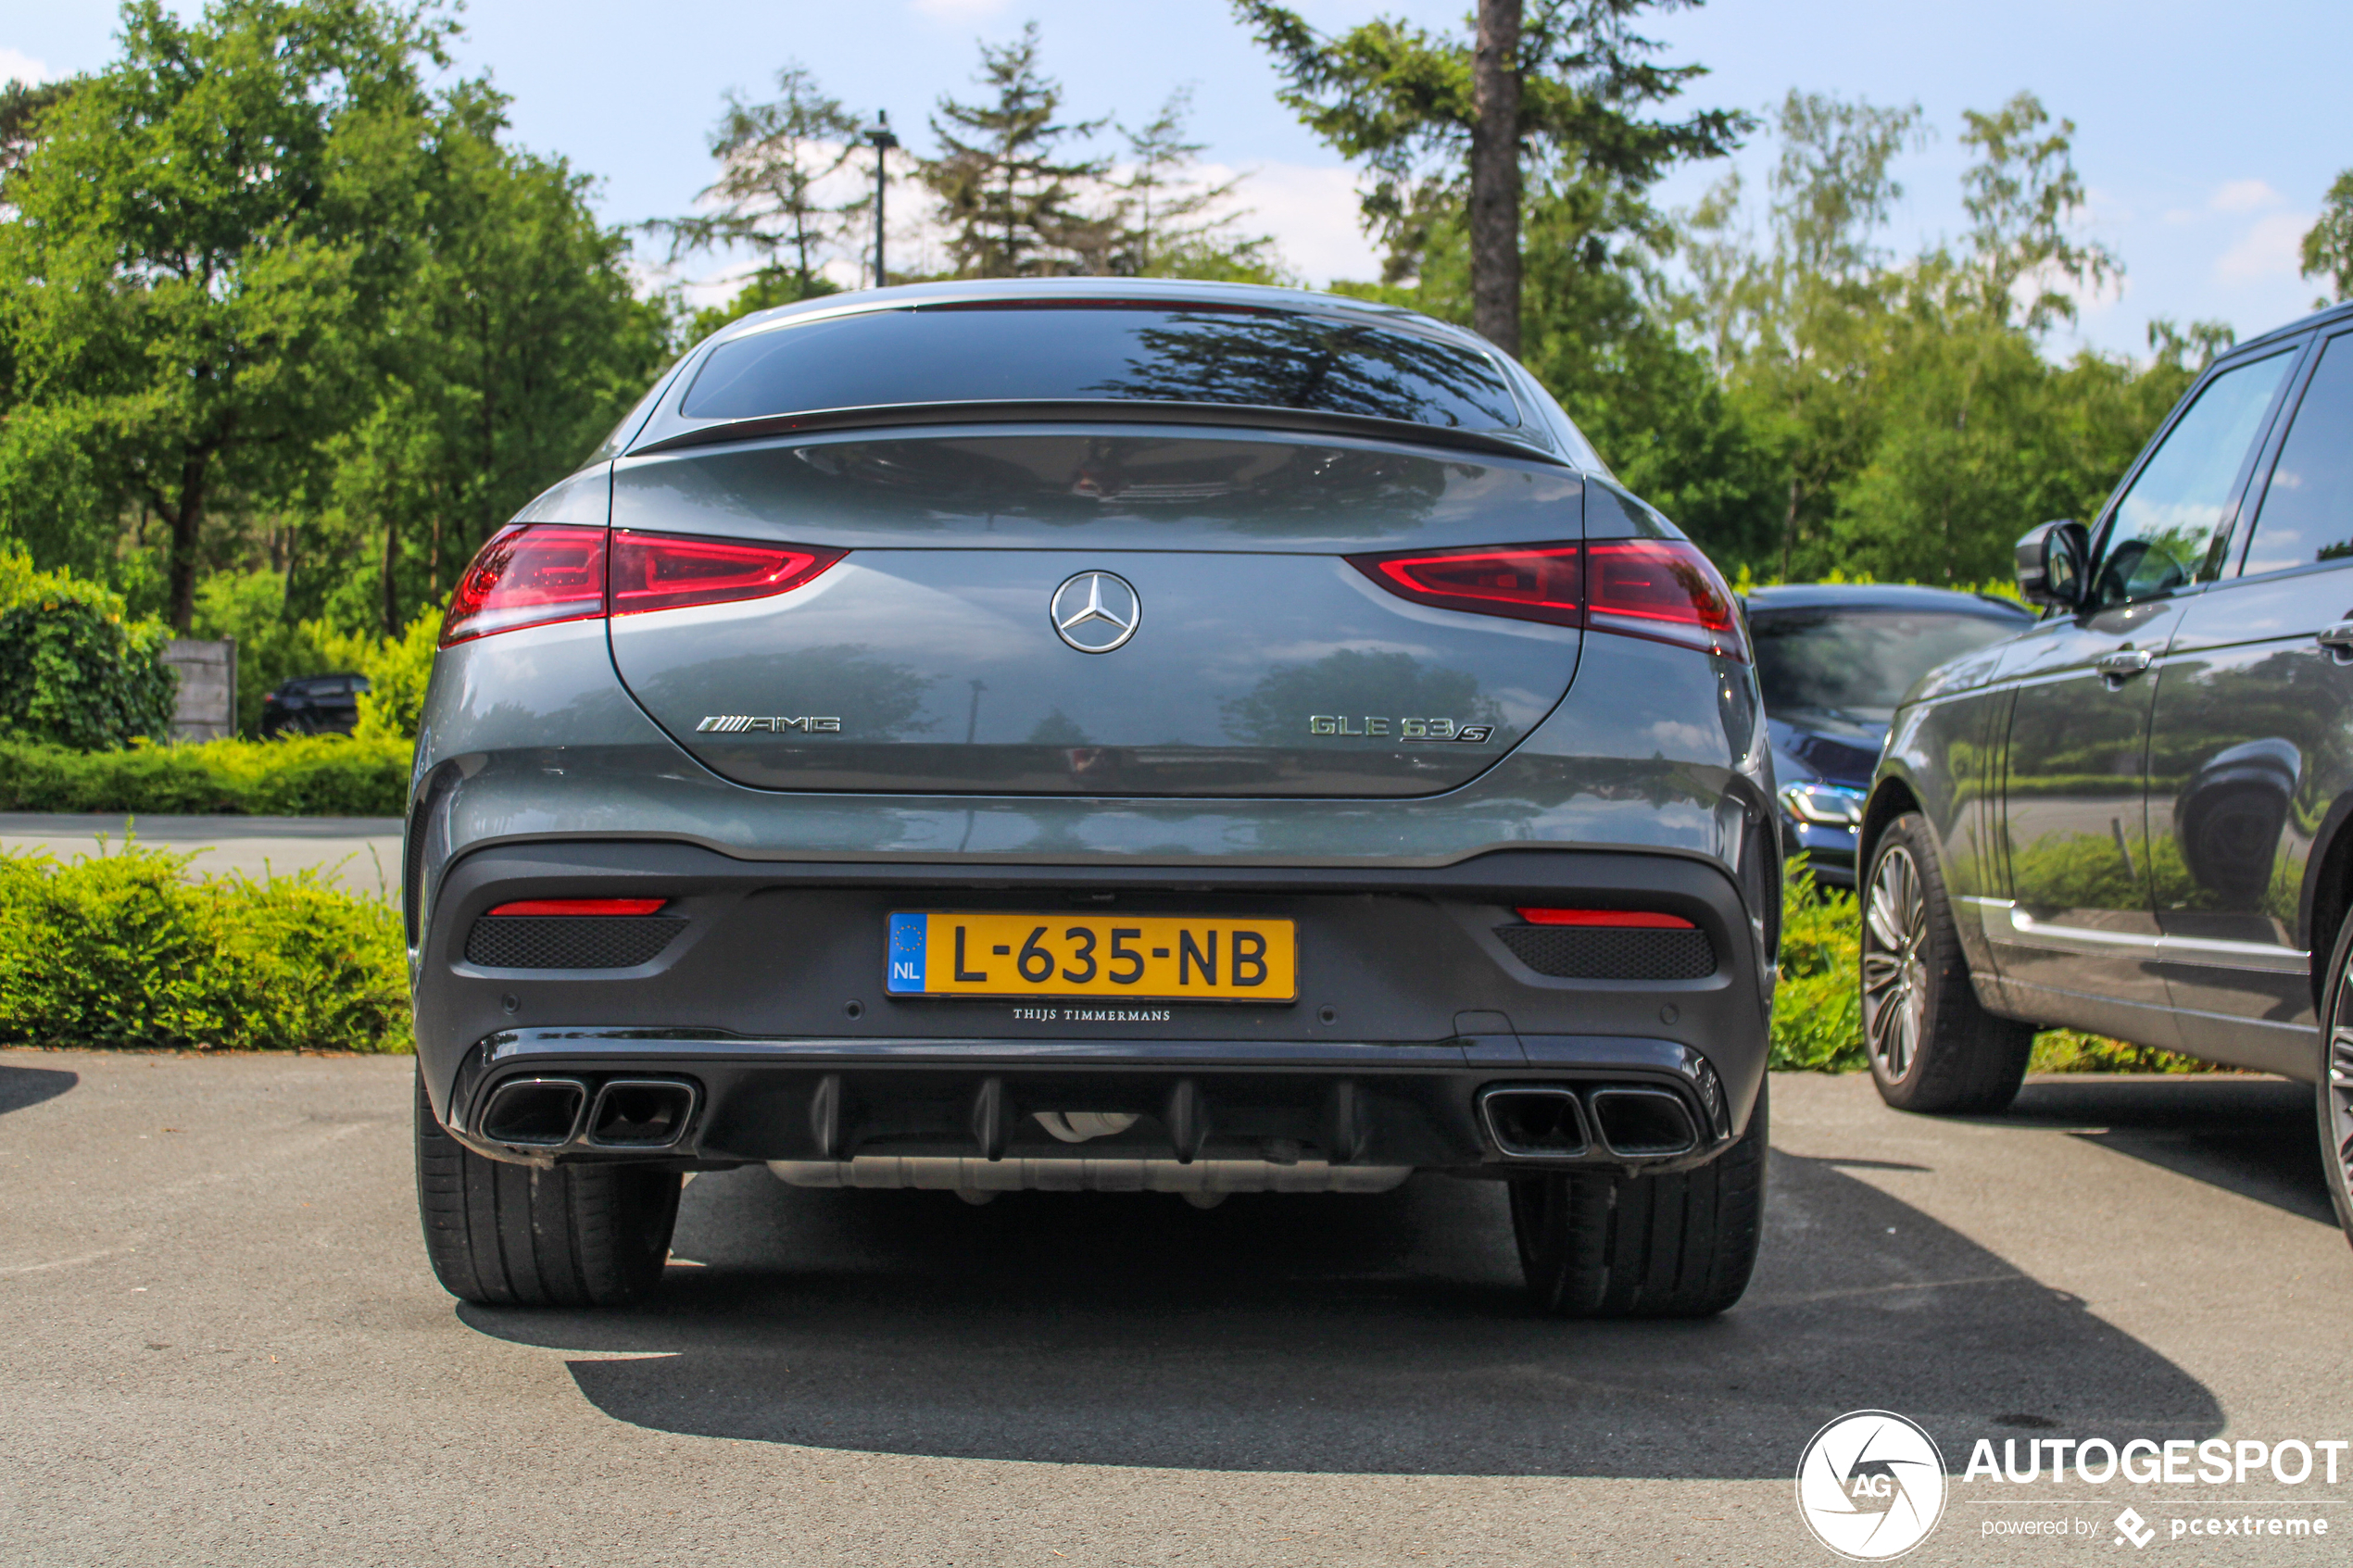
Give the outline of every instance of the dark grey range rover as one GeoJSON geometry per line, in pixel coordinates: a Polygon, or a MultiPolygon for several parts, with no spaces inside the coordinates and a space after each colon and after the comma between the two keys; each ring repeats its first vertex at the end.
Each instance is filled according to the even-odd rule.
{"type": "Polygon", "coordinates": [[[2353,1000],[2347,992],[2353,868],[2353,312],[2341,307],[2247,343],[2217,362],[2190,391],[2093,524],[2045,524],[2018,545],[2020,585],[2046,610],[2035,628],[1931,672],[1898,713],[1862,823],[1866,907],[1862,984],[1872,1068],[1889,1102],[1919,1110],[1998,1110],[2019,1088],[2034,1025],[2068,1025],[2314,1084],[2337,1212],[2353,1231],[2353,1000]]]}
{"type": "Polygon", "coordinates": [[[935,285],[849,295],[746,319],[688,353],[578,472],[535,500],[470,567],[445,627],[417,754],[403,880],[418,1018],[420,1193],[432,1261],[447,1289],[482,1303],[625,1301],[660,1277],[685,1173],[762,1163],[791,1184],[950,1190],[976,1202],[1023,1188],[1224,1196],[1379,1192],[1421,1171],[1507,1181],[1524,1265],[1542,1307],[1568,1314],[1707,1314],[1742,1294],[1758,1241],[1780,862],[1769,748],[1736,606],[1697,550],[1610,475],[1544,391],[1478,338],[1410,313],[1288,290],[1104,281],[935,285]]]}

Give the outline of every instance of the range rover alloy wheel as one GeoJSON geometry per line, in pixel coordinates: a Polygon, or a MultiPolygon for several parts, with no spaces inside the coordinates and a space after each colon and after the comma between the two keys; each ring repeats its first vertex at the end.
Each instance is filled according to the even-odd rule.
{"type": "Polygon", "coordinates": [[[2347,920],[2340,930],[2332,957],[2325,994],[2327,1000],[2319,1044],[2321,1059],[2316,1075],[2317,1120],[2325,1172],[2335,1213],[2349,1240],[2353,1238],[2353,920],[2347,920]]]}
{"type": "Polygon", "coordinates": [[[1861,939],[1862,1012],[1867,1044],[1876,1075],[1883,1082],[1900,1082],[1911,1071],[1924,1030],[1929,996],[1928,975],[1923,951],[1928,943],[1928,910],[1919,866],[1908,847],[1898,843],[1881,855],[1867,894],[1861,939]]]}
{"type": "Polygon", "coordinates": [[[1998,1017],[1984,1009],[1975,995],[1943,880],[1931,828],[1919,813],[1906,813],[1892,822],[1877,843],[1865,888],[1860,956],[1861,1007],[1869,1064],[1883,1100],[1900,1109],[1932,1113],[1993,1112],[2008,1106],[2022,1082],[2034,1035],[2033,1025],[1998,1017]]]}

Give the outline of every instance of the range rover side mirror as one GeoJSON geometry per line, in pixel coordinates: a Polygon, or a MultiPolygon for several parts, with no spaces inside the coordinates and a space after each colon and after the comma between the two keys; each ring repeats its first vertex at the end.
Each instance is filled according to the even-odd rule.
{"type": "Polygon", "coordinates": [[[2088,532],[2082,523],[2064,520],[2044,523],[2021,537],[2015,546],[2015,578],[2023,599],[2039,606],[2057,605],[2073,609],[2082,602],[2088,579],[2088,532]]]}

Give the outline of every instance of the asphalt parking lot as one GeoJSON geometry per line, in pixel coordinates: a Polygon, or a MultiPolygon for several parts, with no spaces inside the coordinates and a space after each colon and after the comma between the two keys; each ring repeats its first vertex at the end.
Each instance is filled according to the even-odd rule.
{"type": "MultiPolygon", "coordinates": [[[[1776,1079],[1770,1230],[1757,1283],[1734,1312],[1706,1323],[1581,1325],[1534,1320],[1522,1308],[1500,1187],[1429,1178],[1381,1198],[1241,1198],[1206,1213],[1170,1198],[1016,1195],[975,1210],[944,1195],[792,1190],[755,1168],[692,1183],[663,1298],[633,1314],[538,1314],[458,1307],[425,1272],[412,1205],[407,1060],[302,1060],[0,1051],[0,1561],[31,1563],[1470,1563],[1834,1562],[1798,1522],[1791,1478],[1805,1439],[1828,1419],[1865,1406],[1900,1411],[1934,1433],[1957,1478],[1943,1526],[1909,1562],[2013,1562],[2073,1549],[2123,1556],[2104,1525],[2120,1507],[2291,1506],[2353,1532],[2353,1486],[2152,1488],[1964,1485],[1960,1459],[1976,1436],[2353,1437],[2353,1258],[2327,1216],[2306,1089],[2265,1079],[2040,1081],[2004,1119],[1956,1123],[1889,1113],[1860,1077],[1776,1079]],[[2097,1539],[1994,1541],[1985,1528],[2073,1501],[2103,1524],[2097,1539]]],[[[2336,1543],[2159,1538],[2147,1550],[2170,1562],[2331,1561],[2336,1543]]]]}
{"type": "Polygon", "coordinates": [[[45,853],[61,861],[114,852],[127,841],[190,855],[189,872],[199,875],[240,872],[255,878],[291,874],[309,867],[353,893],[397,900],[402,827],[400,818],[345,818],[0,813],[0,848],[11,853],[45,853]]]}

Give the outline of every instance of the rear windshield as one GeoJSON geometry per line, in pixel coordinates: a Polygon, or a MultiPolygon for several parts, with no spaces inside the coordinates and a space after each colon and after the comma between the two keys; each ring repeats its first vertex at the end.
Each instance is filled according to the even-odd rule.
{"type": "Polygon", "coordinates": [[[1288,312],[1260,309],[1057,305],[927,307],[875,311],[776,329],[721,345],[698,371],[680,410],[687,418],[734,420],[839,408],[950,402],[1132,401],[1242,406],[1368,417],[1466,430],[1511,430],[1520,425],[1519,410],[1495,361],[1475,348],[1414,333],[1288,312]]]}
{"type": "Polygon", "coordinates": [[[1761,693],[1768,712],[1831,711],[1876,721],[1886,721],[1912,684],[1935,666],[2024,629],[2032,621],[1959,613],[1854,608],[1816,608],[1755,614],[1751,625],[1761,693]]]}

